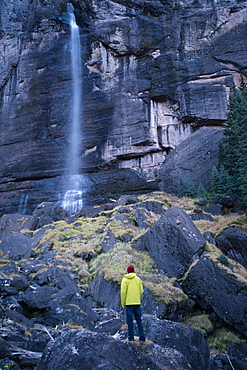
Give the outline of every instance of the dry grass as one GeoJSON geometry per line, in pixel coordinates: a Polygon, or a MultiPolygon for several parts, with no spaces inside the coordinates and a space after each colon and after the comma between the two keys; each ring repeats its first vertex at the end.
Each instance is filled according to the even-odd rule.
{"type": "Polygon", "coordinates": [[[227,353],[227,347],[229,343],[235,343],[235,344],[243,342],[236,334],[233,330],[224,327],[219,329],[215,330],[213,334],[209,336],[207,340],[210,347],[210,350],[211,354],[217,353],[220,352],[227,353]]]}
{"type": "Polygon", "coordinates": [[[225,271],[227,274],[232,276],[246,286],[247,286],[247,269],[245,269],[242,265],[235,261],[227,257],[227,261],[229,262],[229,266],[219,262],[220,255],[221,257],[222,255],[222,251],[217,248],[217,247],[213,245],[208,243],[206,247],[207,251],[206,255],[205,256],[218,265],[218,267],[225,271]]]}
{"type": "Polygon", "coordinates": [[[247,220],[246,219],[246,215],[245,215],[241,213],[235,213],[231,214],[222,216],[214,216],[214,221],[204,221],[202,220],[198,221],[194,221],[195,224],[202,234],[207,231],[209,232],[215,237],[220,233],[227,227],[232,226],[237,226],[246,227],[247,220]]]}

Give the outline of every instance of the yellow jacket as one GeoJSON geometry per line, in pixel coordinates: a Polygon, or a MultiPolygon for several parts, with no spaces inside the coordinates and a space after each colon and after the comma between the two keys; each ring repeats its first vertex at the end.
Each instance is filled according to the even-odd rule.
{"type": "Polygon", "coordinates": [[[121,301],[123,309],[126,305],[140,305],[141,303],[141,299],[143,292],[143,287],[141,279],[134,273],[127,273],[122,280],[121,285],[121,301]]]}

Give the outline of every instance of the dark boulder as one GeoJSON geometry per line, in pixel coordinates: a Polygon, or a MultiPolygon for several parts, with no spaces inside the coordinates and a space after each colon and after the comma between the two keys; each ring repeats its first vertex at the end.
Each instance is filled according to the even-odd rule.
{"type": "MultiPolygon", "coordinates": [[[[195,303],[191,300],[181,291],[180,299],[172,299],[166,303],[162,302],[162,299],[155,298],[147,288],[144,288],[144,291],[142,299],[142,312],[146,314],[152,315],[160,319],[166,319],[174,321],[182,321],[187,315],[192,314],[195,303]]],[[[166,297],[162,297],[164,301],[166,297]]]]}
{"type": "Polygon", "coordinates": [[[37,216],[32,215],[32,216],[25,215],[19,214],[4,214],[0,219],[0,239],[2,239],[6,236],[11,232],[15,232],[26,229],[30,230],[34,230],[34,228],[37,222],[37,216]]]}
{"type": "Polygon", "coordinates": [[[112,249],[114,246],[116,242],[116,240],[114,234],[108,230],[107,230],[106,234],[101,244],[101,248],[103,252],[106,252],[112,249]]]}
{"type": "Polygon", "coordinates": [[[242,264],[247,269],[247,232],[237,227],[228,227],[220,234],[216,238],[216,245],[224,254],[238,262],[242,264]]]}
{"type": "Polygon", "coordinates": [[[96,369],[102,368],[111,370],[116,369],[145,369],[149,368],[154,370],[156,369],[160,369],[149,357],[139,351],[129,343],[117,340],[105,334],[101,334],[81,329],[83,330],[71,330],[57,339],[47,347],[36,369],[37,370],[57,370],[55,369],[86,370],[96,369]]]}
{"type": "Polygon", "coordinates": [[[106,281],[103,274],[100,274],[90,283],[87,289],[87,293],[91,294],[94,300],[99,303],[101,307],[107,307],[112,309],[118,311],[121,309],[120,295],[120,285],[111,281],[106,281]]]}
{"type": "Polygon", "coordinates": [[[211,174],[213,167],[218,165],[218,150],[219,144],[223,138],[224,132],[222,129],[217,129],[209,127],[202,127],[182,142],[174,149],[170,152],[161,167],[159,173],[160,187],[162,191],[174,194],[178,194],[179,179],[181,178],[185,181],[189,179],[193,182],[196,188],[198,187],[201,182],[205,189],[209,190],[211,174]]]}
{"type": "Polygon", "coordinates": [[[204,256],[201,256],[200,260],[193,266],[182,285],[183,289],[186,293],[190,297],[202,307],[207,310],[213,310],[218,316],[218,317],[237,330],[247,336],[247,331],[246,311],[247,303],[247,294],[246,285],[242,282],[240,282],[230,269],[228,273],[226,269],[221,268],[221,264],[219,262],[215,262],[204,256]]]}
{"type": "Polygon", "coordinates": [[[18,230],[17,232],[13,232],[6,235],[5,236],[0,244],[0,249],[4,255],[7,255],[9,259],[14,260],[18,260],[31,257],[32,252],[31,249],[31,239],[20,232],[18,230]]]}
{"type": "Polygon", "coordinates": [[[57,325],[61,325],[76,326],[87,328],[92,330],[94,327],[93,322],[97,321],[97,316],[92,309],[95,305],[90,298],[85,298],[77,293],[70,292],[67,288],[56,293],[49,302],[45,311],[43,320],[45,324],[54,327],[57,325]]]}
{"type": "Polygon", "coordinates": [[[42,355],[42,353],[25,350],[22,349],[9,343],[1,338],[0,339],[0,357],[1,359],[8,358],[15,361],[16,362],[23,368],[25,366],[30,366],[32,369],[38,363],[42,355]]]}
{"type": "Polygon", "coordinates": [[[49,230],[53,230],[56,228],[52,225],[48,225],[42,227],[34,233],[31,240],[32,248],[40,248],[41,252],[49,251],[53,246],[53,244],[50,239],[45,238],[44,242],[43,239],[47,232],[49,232],[49,230]]]}
{"type": "Polygon", "coordinates": [[[164,213],[165,212],[164,205],[161,203],[157,201],[148,200],[139,203],[133,206],[134,209],[136,209],[140,207],[146,209],[146,210],[160,215],[164,213]]]}
{"type": "Polygon", "coordinates": [[[198,254],[202,253],[202,249],[205,244],[205,240],[204,238],[185,211],[178,207],[172,207],[162,215],[159,219],[133,246],[135,248],[139,250],[147,250],[154,261],[157,268],[161,271],[163,271],[167,276],[180,278],[186,272],[190,265],[198,254]]]}
{"type": "Polygon", "coordinates": [[[215,245],[216,244],[215,240],[213,236],[210,232],[205,232],[203,235],[207,241],[211,244],[215,245]]]}
{"type": "Polygon", "coordinates": [[[152,214],[151,212],[146,210],[145,208],[137,207],[135,210],[135,220],[138,227],[142,228],[146,228],[150,226],[150,223],[149,218],[153,219],[152,218],[152,214]]]}
{"type": "Polygon", "coordinates": [[[162,320],[156,319],[152,316],[144,315],[143,322],[145,333],[148,339],[162,346],[162,347],[175,348],[183,354],[187,360],[191,367],[191,369],[198,370],[207,370],[209,363],[209,347],[202,333],[196,329],[190,328],[179,323],[166,320],[162,320]]]}
{"type": "Polygon", "coordinates": [[[123,195],[117,200],[116,205],[121,206],[127,205],[134,204],[139,202],[139,198],[138,197],[134,195],[130,195],[126,194],[127,195],[123,195]]]}
{"type": "Polygon", "coordinates": [[[198,220],[213,221],[214,221],[213,217],[211,216],[213,215],[202,213],[198,214],[194,214],[190,216],[193,221],[198,220]]]}
{"type": "Polygon", "coordinates": [[[54,294],[58,292],[58,288],[56,288],[51,286],[33,287],[32,285],[32,287],[24,292],[20,292],[18,299],[18,302],[21,304],[26,303],[24,304],[28,307],[29,311],[47,309],[45,308],[49,305],[48,304],[52,299],[54,294]]]}
{"type": "Polygon", "coordinates": [[[247,362],[245,362],[239,359],[224,353],[219,353],[212,356],[211,355],[210,364],[210,370],[236,370],[246,370],[247,368],[247,362]]]}
{"type": "Polygon", "coordinates": [[[108,211],[113,209],[115,205],[115,203],[106,203],[101,205],[88,207],[81,209],[80,213],[79,211],[79,216],[82,217],[95,217],[99,216],[101,212],[103,212],[108,211]]]}
{"type": "MultiPolygon", "coordinates": [[[[35,370],[54,370],[58,369],[83,370],[99,369],[102,368],[112,370],[123,369],[121,370],[150,369],[154,370],[159,369],[165,369],[169,370],[178,369],[188,370],[192,368],[184,355],[173,348],[164,348],[157,344],[143,345],[143,350],[140,350],[134,345],[124,341],[116,339],[105,334],[97,333],[82,329],[83,330],[71,330],[58,338],[54,342],[49,344],[44,352],[42,357],[35,370]]],[[[204,370],[204,366],[199,368],[204,370]]]]}
{"type": "Polygon", "coordinates": [[[76,293],[80,293],[80,290],[74,279],[70,276],[69,272],[65,272],[60,268],[56,266],[46,267],[45,271],[38,272],[35,275],[33,280],[40,285],[48,284],[53,286],[56,287],[61,290],[65,288],[69,288],[70,292],[76,293]]]}
{"type": "Polygon", "coordinates": [[[230,343],[228,346],[228,353],[236,359],[240,360],[241,361],[245,364],[246,370],[247,368],[247,343],[241,342],[239,343],[230,343]]]}
{"type": "Polygon", "coordinates": [[[38,229],[42,227],[55,221],[58,221],[64,219],[68,217],[68,215],[65,209],[64,209],[58,205],[52,202],[43,202],[37,206],[33,212],[33,215],[37,217],[37,222],[34,229],[38,229]]]}

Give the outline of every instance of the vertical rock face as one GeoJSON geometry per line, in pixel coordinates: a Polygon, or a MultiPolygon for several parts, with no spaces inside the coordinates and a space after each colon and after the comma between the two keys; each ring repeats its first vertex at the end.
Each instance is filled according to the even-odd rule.
{"type": "MultiPolygon", "coordinates": [[[[247,1],[186,1],[108,0],[71,0],[75,8],[76,17],[81,33],[83,71],[83,107],[81,135],[82,136],[81,171],[86,172],[92,181],[90,173],[113,166],[117,169],[134,169],[149,178],[154,178],[167,153],[192,133],[194,126],[208,125],[221,126],[226,119],[227,101],[233,87],[238,84],[240,75],[246,73],[247,48],[245,42],[247,31],[247,1]]],[[[0,12],[0,131],[1,180],[0,193],[0,204],[7,211],[16,209],[29,198],[29,206],[44,200],[57,200],[63,189],[61,176],[67,173],[68,138],[71,96],[70,47],[69,27],[63,19],[67,1],[57,0],[51,2],[44,0],[18,0],[14,3],[3,1],[0,12]]]]}

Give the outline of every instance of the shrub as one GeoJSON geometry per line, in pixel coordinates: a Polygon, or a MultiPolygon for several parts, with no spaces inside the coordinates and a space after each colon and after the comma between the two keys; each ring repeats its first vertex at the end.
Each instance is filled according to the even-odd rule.
{"type": "Polygon", "coordinates": [[[219,263],[220,263],[228,267],[230,266],[230,263],[228,259],[225,255],[221,254],[217,259],[219,263]]]}

